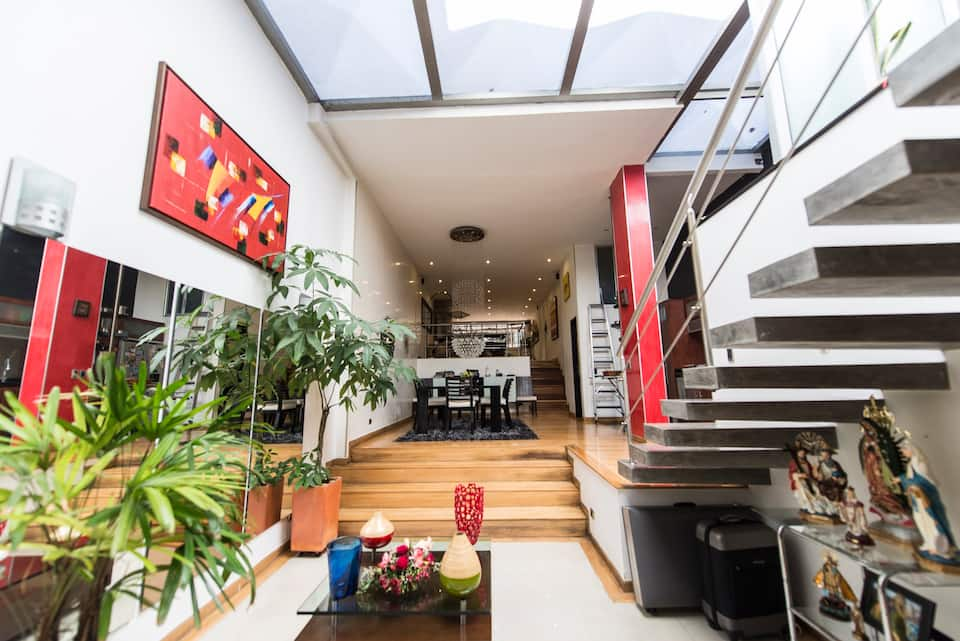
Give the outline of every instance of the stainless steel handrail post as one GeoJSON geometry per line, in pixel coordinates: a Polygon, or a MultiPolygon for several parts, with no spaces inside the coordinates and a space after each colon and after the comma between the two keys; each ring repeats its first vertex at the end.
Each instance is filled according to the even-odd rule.
{"type": "Polygon", "coordinates": [[[694,312],[699,314],[701,323],[701,335],[704,349],[705,363],[708,367],[713,365],[712,344],[708,322],[703,278],[697,236],[697,218],[693,203],[694,197],[691,193],[686,213],[686,218],[688,229],[689,248],[693,269],[697,300],[697,308],[694,312]]]}

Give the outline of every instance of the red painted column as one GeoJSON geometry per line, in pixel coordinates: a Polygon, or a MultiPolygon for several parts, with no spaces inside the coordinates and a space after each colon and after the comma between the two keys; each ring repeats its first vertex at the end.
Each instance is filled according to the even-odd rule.
{"type": "MultiPolygon", "coordinates": [[[[48,240],[45,246],[19,397],[20,402],[35,408],[36,401],[55,386],[69,393],[77,383],[72,377],[73,370],[86,370],[92,366],[95,351],[106,260],[78,250],[69,248],[57,241],[48,240]],[[81,310],[88,306],[87,315],[81,310]]],[[[62,402],[60,414],[62,418],[72,419],[72,405],[68,402],[62,402]]]]}
{"type": "MultiPolygon", "coordinates": [[[[621,328],[626,328],[645,285],[653,270],[654,256],[652,237],[652,225],[644,166],[623,166],[610,187],[611,212],[621,328]]],[[[644,423],[665,422],[659,402],[666,397],[665,373],[657,370],[663,354],[658,310],[655,291],[649,297],[642,309],[640,319],[635,330],[623,338],[628,406],[631,410],[629,416],[631,434],[640,439],[644,434],[644,423]],[[652,378],[642,402],[636,404],[644,385],[652,378]],[[645,325],[646,329],[641,336],[640,331],[645,325]]]]}

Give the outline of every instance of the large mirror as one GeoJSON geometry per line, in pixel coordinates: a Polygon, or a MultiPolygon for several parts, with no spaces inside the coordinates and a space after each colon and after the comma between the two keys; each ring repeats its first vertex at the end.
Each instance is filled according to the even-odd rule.
{"type": "Polygon", "coordinates": [[[0,225],[0,404],[4,404],[5,394],[19,395],[24,372],[29,337],[44,250],[44,239],[19,232],[11,228],[0,225]]]}

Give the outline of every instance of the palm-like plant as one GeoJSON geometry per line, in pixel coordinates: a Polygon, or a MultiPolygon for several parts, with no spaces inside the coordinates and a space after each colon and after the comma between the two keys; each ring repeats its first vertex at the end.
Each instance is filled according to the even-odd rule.
{"type": "Polygon", "coordinates": [[[50,576],[40,619],[34,631],[37,641],[55,640],[67,633],[64,617],[75,608],[80,616],[72,637],[78,641],[106,638],[113,604],[120,595],[154,602],[160,622],[165,619],[180,588],[189,590],[195,621],[199,623],[197,584],[203,585],[216,601],[232,574],[254,581],[253,569],[241,546],[245,538],[229,526],[238,519],[236,497],[243,490],[245,472],[241,456],[247,441],[221,428],[231,420],[229,413],[213,414],[221,399],[190,410],[188,399],[174,400],[185,380],[147,393],[146,368],[142,366],[138,380],[130,384],[108,354],[89,372],[86,392],[72,392],[73,421],[58,418],[61,402],[60,392],[54,388],[36,415],[9,393],[6,398],[11,410],[0,415],[0,465],[8,482],[0,492],[0,520],[7,523],[0,545],[0,550],[31,550],[41,555],[50,576]],[[130,471],[106,506],[96,505],[99,479],[112,468],[130,471]],[[115,560],[128,555],[140,560],[137,568],[124,576],[112,576],[115,560]],[[160,572],[166,574],[162,588],[151,588],[145,579],[160,572]],[[158,590],[151,600],[144,593],[158,590]]]}

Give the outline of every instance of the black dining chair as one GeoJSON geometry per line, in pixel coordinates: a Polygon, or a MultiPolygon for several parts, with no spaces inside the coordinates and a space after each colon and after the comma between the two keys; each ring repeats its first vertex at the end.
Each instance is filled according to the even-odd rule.
{"type": "Polygon", "coordinates": [[[445,381],[446,387],[445,408],[446,412],[446,429],[450,431],[452,422],[452,411],[457,411],[459,419],[464,411],[469,411],[471,415],[471,429],[476,429],[478,404],[476,400],[474,380],[457,377],[447,377],[445,381]]]}
{"type": "Polygon", "coordinates": [[[434,389],[432,379],[415,379],[414,384],[416,392],[416,398],[413,415],[414,415],[414,432],[424,432],[429,430],[430,417],[435,410],[439,420],[443,420],[441,414],[446,404],[445,398],[435,397],[433,393],[434,389]]]}
{"type": "Polygon", "coordinates": [[[533,416],[537,414],[538,409],[537,404],[538,399],[534,392],[532,378],[528,376],[517,377],[517,393],[515,404],[519,415],[521,405],[530,405],[533,416]]]}
{"type": "MultiPolygon", "coordinates": [[[[513,423],[509,405],[510,394],[514,378],[511,376],[507,378],[501,391],[500,404],[503,419],[507,426],[513,427],[513,423]]],[[[481,416],[481,424],[486,426],[486,412],[487,408],[491,408],[491,419],[496,408],[492,408],[492,400],[490,397],[483,395],[483,387],[481,382],[480,410],[481,416]]]]}

